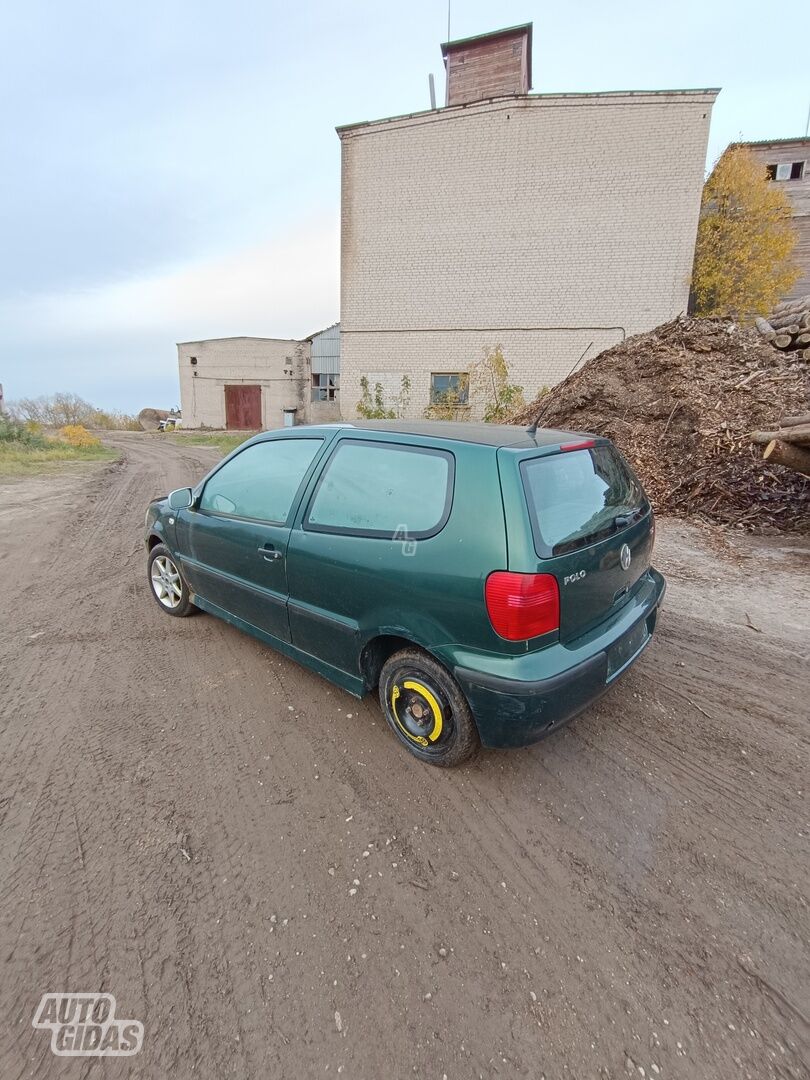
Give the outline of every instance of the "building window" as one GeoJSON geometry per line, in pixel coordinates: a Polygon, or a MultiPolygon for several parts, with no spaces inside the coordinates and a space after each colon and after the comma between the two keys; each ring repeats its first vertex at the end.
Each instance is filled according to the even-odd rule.
{"type": "Polygon", "coordinates": [[[431,373],[430,405],[468,405],[469,389],[469,377],[467,373],[431,373]]]}
{"type": "Polygon", "coordinates": [[[788,162],[769,164],[766,167],[768,178],[772,180],[782,181],[803,179],[805,162],[803,161],[797,161],[793,162],[788,162]]]}
{"type": "Polygon", "coordinates": [[[335,374],[317,373],[312,373],[311,401],[336,401],[339,389],[339,375],[335,374]]]}

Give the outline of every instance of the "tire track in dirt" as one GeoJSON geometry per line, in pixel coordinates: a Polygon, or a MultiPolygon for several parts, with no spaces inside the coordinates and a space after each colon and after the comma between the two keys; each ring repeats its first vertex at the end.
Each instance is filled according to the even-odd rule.
{"type": "MultiPolygon", "coordinates": [[[[104,771],[105,758],[97,738],[104,715],[104,689],[111,681],[110,661],[125,584],[118,569],[120,550],[113,535],[102,541],[104,530],[121,517],[133,498],[142,504],[142,467],[127,470],[125,463],[88,477],[80,500],[81,514],[62,513],[64,527],[52,530],[46,542],[31,528],[30,515],[15,518],[12,529],[18,534],[19,574],[7,574],[11,595],[3,601],[22,606],[23,616],[46,628],[14,657],[14,640],[2,642],[12,653],[3,670],[18,677],[12,698],[15,707],[4,732],[4,746],[16,746],[15,759],[2,758],[2,776],[40,777],[40,788],[23,793],[11,790],[11,804],[21,809],[19,819],[5,822],[3,856],[9,859],[9,872],[3,875],[4,927],[14,942],[4,961],[9,990],[16,985],[16,992],[2,1002],[21,1026],[24,1044],[40,1047],[43,1041],[29,1028],[37,988],[19,1009],[19,981],[30,969],[33,952],[46,971],[51,957],[59,956],[61,977],[50,978],[50,988],[60,988],[67,973],[74,988],[95,984],[105,990],[104,968],[96,960],[95,947],[103,942],[93,914],[109,909],[88,904],[88,896],[104,896],[106,888],[87,876],[96,864],[91,853],[109,839],[108,820],[114,815],[113,794],[92,773],[104,771]],[[69,898],[63,909],[50,911],[41,896],[60,892],[69,898]],[[90,851],[80,844],[79,816],[89,823],[90,851]],[[36,588],[25,577],[32,550],[36,553],[36,588]],[[20,915],[10,901],[13,894],[29,897],[20,915]],[[41,726],[39,739],[29,737],[33,717],[41,726]],[[78,808],[73,793],[77,786],[81,793],[78,808]],[[32,940],[42,934],[44,945],[32,940]],[[27,747],[21,762],[20,747],[27,747]]],[[[67,499],[75,488],[68,484],[67,499]]]]}

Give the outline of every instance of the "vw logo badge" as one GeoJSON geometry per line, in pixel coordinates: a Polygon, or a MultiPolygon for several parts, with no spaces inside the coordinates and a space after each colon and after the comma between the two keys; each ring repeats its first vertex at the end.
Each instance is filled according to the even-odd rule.
{"type": "Polygon", "coordinates": [[[620,563],[623,570],[627,571],[630,566],[632,558],[630,548],[625,542],[620,549],[620,563]]]}

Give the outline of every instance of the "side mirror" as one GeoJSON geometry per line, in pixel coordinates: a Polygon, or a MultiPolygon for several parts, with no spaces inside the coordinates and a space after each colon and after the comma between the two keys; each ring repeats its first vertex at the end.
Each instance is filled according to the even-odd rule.
{"type": "Polygon", "coordinates": [[[168,496],[169,507],[174,510],[180,510],[188,507],[192,505],[193,498],[192,489],[187,487],[172,491],[168,496]]]}

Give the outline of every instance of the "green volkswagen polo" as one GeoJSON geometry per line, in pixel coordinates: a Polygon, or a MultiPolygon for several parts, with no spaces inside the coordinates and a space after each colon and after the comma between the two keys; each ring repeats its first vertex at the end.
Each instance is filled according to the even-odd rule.
{"type": "Polygon", "coordinates": [[[200,608],[227,621],[360,697],[377,688],[383,713],[395,737],[415,756],[433,765],[454,766],[469,758],[479,747],[521,747],[548,735],[611,687],[650,643],[665,589],[664,578],[650,565],[655,525],[650,504],[630,467],[609,440],[581,433],[462,423],[392,421],[301,427],[259,434],[226,457],[194,488],[183,488],[151,503],[145,516],[149,590],[164,613],[183,617],[200,608]]]}

